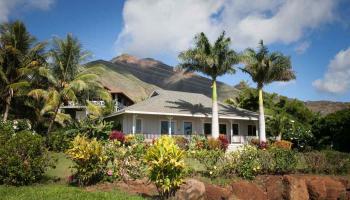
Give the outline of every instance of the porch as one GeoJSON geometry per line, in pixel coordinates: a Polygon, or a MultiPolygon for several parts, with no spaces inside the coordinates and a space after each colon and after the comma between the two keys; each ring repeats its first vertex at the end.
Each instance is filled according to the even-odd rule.
{"type": "MultiPolygon", "coordinates": [[[[154,139],[160,137],[161,135],[182,136],[190,140],[193,135],[211,136],[211,118],[207,117],[194,117],[180,116],[158,115],[136,114],[128,114],[120,115],[118,120],[121,122],[123,132],[130,134],[140,134],[144,135],[145,139],[154,139]]],[[[220,134],[226,135],[229,142],[234,145],[245,144],[254,138],[257,138],[257,120],[235,119],[225,119],[219,118],[219,124],[220,134]]]]}

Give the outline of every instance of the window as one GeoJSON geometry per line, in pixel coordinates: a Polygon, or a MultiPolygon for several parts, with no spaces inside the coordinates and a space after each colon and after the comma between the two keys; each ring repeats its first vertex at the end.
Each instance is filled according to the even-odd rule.
{"type": "Polygon", "coordinates": [[[187,135],[191,135],[192,133],[192,122],[184,122],[184,134],[187,135]]]}
{"type": "Polygon", "coordinates": [[[248,125],[248,136],[256,136],[256,125],[248,125]]]}
{"type": "Polygon", "coordinates": [[[142,119],[136,119],[136,131],[135,129],[136,133],[142,133],[142,119]]]}
{"type": "Polygon", "coordinates": [[[207,135],[211,135],[211,123],[204,123],[204,134],[207,135]]]}
{"type": "Polygon", "coordinates": [[[219,124],[219,134],[224,134],[225,136],[227,132],[226,125],[226,124],[219,124]]]}
{"type": "Polygon", "coordinates": [[[232,135],[239,135],[239,129],[238,124],[232,124],[232,135]]]}
{"type": "MultiPolygon", "coordinates": [[[[169,121],[161,121],[161,134],[168,134],[169,132],[169,121]]],[[[175,122],[172,121],[171,124],[171,134],[174,134],[175,132],[175,122]]]]}

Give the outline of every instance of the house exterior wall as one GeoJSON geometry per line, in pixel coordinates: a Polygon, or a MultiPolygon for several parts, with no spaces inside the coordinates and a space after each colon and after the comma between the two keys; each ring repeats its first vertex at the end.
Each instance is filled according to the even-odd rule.
{"type": "MultiPolygon", "coordinates": [[[[211,118],[186,117],[180,116],[172,116],[171,119],[175,124],[174,135],[184,135],[184,127],[183,122],[192,122],[192,135],[197,134],[204,134],[204,123],[211,123],[211,118]]],[[[142,134],[151,135],[157,135],[161,134],[160,127],[161,121],[168,121],[170,116],[154,115],[135,114],[135,119],[142,119],[142,125],[141,129],[142,134]]],[[[239,120],[219,119],[219,124],[226,124],[226,134],[230,142],[231,139],[231,123],[236,123],[239,127],[239,136],[248,136],[248,125],[256,125],[256,130],[258,130],[258,122],[249,120],[239,120]]],[[[126,134],[131,134],[133,129],[133,114],[127,113],[123,114],[115,117],[108,120],[119,121],[122,125],[122,131],[126,134]]]]}

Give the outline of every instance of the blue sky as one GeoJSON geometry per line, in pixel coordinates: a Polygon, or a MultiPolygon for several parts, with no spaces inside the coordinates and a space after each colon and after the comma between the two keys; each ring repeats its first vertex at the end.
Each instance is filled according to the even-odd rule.
{"type": "MultiPolygon", "coordinates": [[[[293,67],[297,75],[297,79],[288,83],[273,83],[265,89],[270,92],[276,92],[287,96],[304,100],[319,100],[350,101],[350,21],[350,0],[250,0],[251,2],[244,0],[151,0],[106,0],[100,1],[72,0],[0,0],[0,22],[9,21],[19,19],[25,22],[30,32],[40,40],[49,40],[54,36],[64,37],[68,32],[77,36],[85,48],[93,53],[93,59],[102,59],[109,60],[121,53],[127,53],[141,57],[152,57],[170,65],[177,65],[177,53],[190,47],[194,34],[203,31],[213,41],[224,29],[232,40],[232,47],[237,51],[241,51],[247,47],[255,47],[260,39],[264,39],[271,51],[280,51],[285,54],[291,56],[293,67]]],[[[227,75],[219,79],[231,85],[237,84],[241,80],[246,80],[254,86],[247,75],[238,72],[233,75],[227,75]]]]}

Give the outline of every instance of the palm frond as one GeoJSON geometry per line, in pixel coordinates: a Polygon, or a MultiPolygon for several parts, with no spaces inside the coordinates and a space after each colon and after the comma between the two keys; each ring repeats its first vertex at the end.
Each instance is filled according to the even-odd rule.
{"type": "Polygon", "coordinates": [[[55,122],[59,123],[61,126],[64,126],[66,123],[71,121],[72,119],[70,115],[69,114],[61,113],[57,113],[55,120],[55,122]]]}

